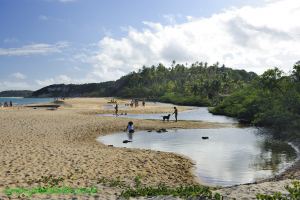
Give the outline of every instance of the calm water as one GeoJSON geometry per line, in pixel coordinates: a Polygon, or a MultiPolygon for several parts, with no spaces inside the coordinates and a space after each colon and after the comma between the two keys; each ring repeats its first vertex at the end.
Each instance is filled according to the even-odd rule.
{"type": "Polygon", "coordinates": [[[252,182],[256,180],[272,176],[280,172],[293,163],[297,156],[296,150],[286,143],[275,141],[269,141],[266,136],[260,135],[258,129],[252,128],[223,128],[219,129],[202,129],[170,130],[166,133],[161,133],[142,131],[134,133],[132,143],[123,144],[122,141],[129,138],[125,133],[114,134],[97,138],[101,143],[118,147],[149,149],[182,154],[192,159],[196,165],[196,173],[202,182],[211,185],[227,186],[252,182]],[[209,136],[209,140],[203,140],[201,136],[209,136]]]}
{"type": "MultiPolygon", "coordinates": [[[[179,109],[178,120],[182,120],[201,121],[215,122],[226,123],[236,123],[237,121],[233,118],[222,116],[214,115],[208,112],[208,108],[206,107],[196,107],[191,110],[180,112],[180,110],[179,109]]],[[[161,120],[162,119],[162,115],[168,115],[165,113],[163,114],[135,114],[119,115],[118,117],[132,118],[135,119],[157,119],[161,120]]],[[[100,114],[97,116],[114,116],[116,115],[110,114],[100,114]]],[[[170,120],[174,120],[174,115],[170,116],[170,120]]],[[[171,106],[170,110],[170,114],[172,114],[173,110],[171,106]]]]}
{"type": "Polygon", "coordinates": [[[30,104],[43,103],[47,103],[52,102],[55,100],[52,98],[24,98],[8,97],[0,97],[0,103],[2,103],[12,101],[13,103],[13,105],[21,105],[30,104]]]}

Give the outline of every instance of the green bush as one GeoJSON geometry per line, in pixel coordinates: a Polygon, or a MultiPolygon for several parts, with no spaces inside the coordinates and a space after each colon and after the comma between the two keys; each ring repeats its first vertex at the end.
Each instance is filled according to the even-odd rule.
{"type": "Polygon", "coordinates": [[[273,195],[261,194],[257,194],[256,196],[258,200],[299,200],[300,198],[300,182],[298,181],[294,181],[292,184],[292,186],[287,186],[285,187],[288,192],[288,194],[286,195],[279,192],[274,193],[273,195]]]}

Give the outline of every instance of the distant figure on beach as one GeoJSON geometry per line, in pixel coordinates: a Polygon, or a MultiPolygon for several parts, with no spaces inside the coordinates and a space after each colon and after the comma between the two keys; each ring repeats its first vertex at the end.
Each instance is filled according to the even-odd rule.
{"type": "Polygon", "coordinates": [[[9,106],[12,107],[12,101],[10,101],[9,106]]]}
{"type": "Polygon", "coordinates": [[[128,133],[128,140],[131,141],[132,141],[134,130],[134,126],[132,121],[129,121],[127,126],[126,130],[128,133]]]}
{"type": "Polygon", "coordinates": [[[115,109],[115,115],[118,116],[118,104],[116,102],[115,109]]]}
{"type": "Polygon", "coordinates": [[[178,111],[176,107],[174,107],[174,113],[173,113],[175,116],[175,122],[177,122],[178,111]]]}
{"type": "Polygon", "coordinates": [[[143,99],[142,104],[143,107],[145,107],[145,99],[143,99]]]}
{"type": "Polygon", "coordinates": [[[4,107],[8,107],[8,103],[6,102],[4,102],[4,107]]]}

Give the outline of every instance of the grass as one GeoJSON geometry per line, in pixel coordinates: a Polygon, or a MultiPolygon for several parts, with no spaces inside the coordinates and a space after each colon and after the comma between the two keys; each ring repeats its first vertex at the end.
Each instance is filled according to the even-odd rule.
{"type": "Polygon", "coordinates": [[[210,199],[221,200],[223,197],[218,193],[213,194],[209,187],[202,186],[198,185],[186,186],[182,186],[174,188],[171,188],[164,185],[159,185],[156,187],[147,187],[131,188],[126,190],[122,192],[120,196],[126,199],[128,199],[131,197],[138,197],[143,196],[147,197],[158,196],[170,196],[185,198],[197,197],[201,197],[206,199],[210,199]]]}
{"type": "Polygon", "coordinates": [[[120,195],[120,197],[127,199],[131,197],[139,197],[143,196],[147,197],[160,196],[171,196],[184,198],[195,197],[201,197],[207,199],[221,200],[223,197],[218,193],[213,194],[209,187],[197,185],[186,186],[182,186],[174,188],[168,187],[163,184],[159,184],[158,186],[154,187],[150,187],[142,185],[142,177],[143,176],[139,175],[134,178],[134,185],[135,186],[131,187],[124,182],[119,179],[114,180],[114,179],[101,178],[97,182],[109,187],[116,187],[124,189],[120,195]]]}
{"type": "Polygon", "coordinates": [[[78,188],[74,188],[66,186],[59,184],[63,184],[64,178],[60,177],[55,177],[51,175],[49,176],[43,176],[39,179],[34,181],[35,180],[31,180],[30,183],[42,183],[43,185],[44,186],[40,186],[31,188],[25,188],[21,187],[17,188],[5,188],[4,193],[9,197],[13,195],[17,195],[19,197],[30,197],[35,194],[87,194],[89,195],[94,194],[98,192],[98,190],[96,187],[78,188]]]}
{"type": "Polygon", "coordinates": [[[4,190],[4,193],[9,197],[15,194],[16,195],[21,196],[30,197],[35,194],[87,194],[89,195],[97,193],[98,191],[96,187],[86,188],[73,188],[65,186],[46,186],[48,187],[44,187],[24,188],[8,188],[4,190]]]}

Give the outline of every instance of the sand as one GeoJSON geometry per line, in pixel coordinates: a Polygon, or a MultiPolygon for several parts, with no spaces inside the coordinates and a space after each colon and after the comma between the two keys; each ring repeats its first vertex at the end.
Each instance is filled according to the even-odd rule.
{"type": "MultiPolygon", "coordinates": [[[[95,186],[100,189],[99,194],[89,197],[85,195],[76,196],[80,199],[116,199],[122,189],[115,187],[108,187],[98,181],[102,178],[113,179],[119,179],[128,185],[134,185],[134,178],[138,175],[142,177],[142,184],[149,185],[155,185],[162,183],[171,186],[202,183],[193,175],[193,163],[187,158],[176,154],[156,151],[109,147],[96,141],[97,136],[123,131],[129,119],[110,117],[99,117],[94,113],[105,113],[104,106],[110,99],[90,98],[76,98],[66,100],[58,110],[52,111],[41,108],[37,109],[20,107],[0,109],[0,120],[1,124],[0,135],[0,198],[6,198],[3,192],[4,187],[30,187],[41,185],[40,180],[42,176],[62,177],[65,185],[73,187],[90,187],[95,186]]],[[[133,120],[137,130],[165,128],[207,128],[232,127],[232,124],[228,124],[201,122],[193,122],[183,121],[166,123],[154,120],[133,120]]],[[[128,113],[149,113],[172,112],[172,105],[152,104],[137,108],[126,108],[128,113]]],[[[247,188],[253,186],[239,186],[220,190],[224,194],[234,197],[243,196],[250,197],[257,192],[247,188]]],[[[258,189],[266,191],[273,191],[275,185],[282,190],[281,186],[286,184],[285,180],[281,182],[268,182],[258,189]]],[[[72,195],[55,195],[51,196],[35,195],[34,198],[41,199],[72,198],[72,195]]],[[[191,108],[178,106],[179,111],[191,108]]],[[[120,103],[129,102],[119,100],[120,103]]],[[[257,186],[252,187],[256,190],[257,186]]]]}

